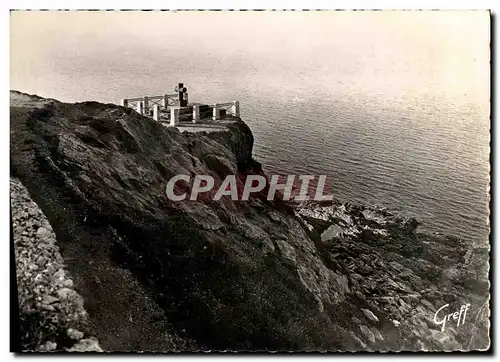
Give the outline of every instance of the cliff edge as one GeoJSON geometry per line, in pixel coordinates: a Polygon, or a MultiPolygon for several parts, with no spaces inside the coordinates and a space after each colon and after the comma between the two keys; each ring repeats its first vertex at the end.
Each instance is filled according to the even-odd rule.
{"type": "MultiPolygon", "coordinates": [[[[246,201],[200,199],[196,201],[172,202],[165,195],[166,182],[176,174],[211,175],[218,186],[227,175],[236,175],[241,186],[248,174],[262,173],[261,165],[252,158],[253,136],[247,125],[239,119],[225,132],[192,134],[165,127],[128,109],[116,105],[91,102],[69,104],[11,91],[11,176],[19,179],[46,216],[55,233],[61,254],[73,279],[75,289],[83,298],[89,321],[89,333],[96,336],[103,350],[119,351],[220,350],[340,350],[485,349],[489,345],[487,249],[471,249],[466,242],[441,236],[417,234],[415,222],[388,213],[341,204],[292,206],[279,202],[270,202],[257,195],[246,201]],[[447,303],[454,307],[463,302],[471,303],[469,326],[448,325],[443,329],[431,321],[437,309],[447,303]]],[[[188,184],[179,188],[189,192],[188,184]]]]}

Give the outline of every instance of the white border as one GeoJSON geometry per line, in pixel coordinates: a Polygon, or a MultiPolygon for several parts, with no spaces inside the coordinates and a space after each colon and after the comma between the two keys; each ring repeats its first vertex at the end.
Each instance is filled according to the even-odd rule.
{"type": "MultiPolygon", "coordinates": [[[[314,9],[492,9],[495,14],[500,14],[500,2],[491,0],[461,1],[427,0],[415,1],[388,0],[382,1],[355,0],[347,1],[325,1],[311,0],[302,2],[286,0],[268,0],[230,1],[226,0],[214,1],[201,1],[179,0],[165,2],[148,0],[140,1],[119,0],[115,1],[93,0],[55,1],[33,0],[21,0],[17,1],[5,1],[1,3],[2,8],[0,26],[2,44],[7,45],[2,61],[2,83],[9,85],[9,16],[8,9],[159,9],[167,7],[171,9],[297,9],[305,8],[314,9]]],[[[1,198],[0,203],[2,226],[2,230],[10,230],[9,207],[9,180],[7,175],[9,168],[9,96],[8,91],[9,87],[5,87],[1,99],[4,115],[0,122],[0,145],[2,154],[0,168],[5,173],[1,178],[1,198]]],[[[4,262],[0,264],[3,281],[1,290],[2,296],[2,312],[0,316],[2,352],[6,352],[10,350],[9,341],[9,264],[8,260],[10,240],[6,240],[10,235],[4,231],[5,238],[2,243],[4,262]]],[[[419,359],[433,360],[444,356],[442,355],[417,355],[419,359]]],[[[496,245],[493,260],[500,260],[499,253],[500,246],[496,245]]],[[[353,357],[349,355],[331,355],[325,358],[339,358],[353,357]]],[[[495,292],[495,310],[498,314],[498,304],[495,292]]],[[[497,213],[494,220],[497,225],[500,217],[497,213]]],[[[495,92],[494,103],[498,104],[498,96],[495,92]]],[[[494,170],[498,165],[499,160],[495,159],[494,170]]],[[[95,358],[95,356],[82,357],[87,360],[95,358]]],[[[495,270],[495,281],[498,273],[499,266],[495,270]]],[[[495,133],[492,137],[498,136],[498,125],[495,133]]],[[[357,357],[363,358],[371,356],[365,354],[357,357]]],[[[499,332],[495,328],[495,335],[498,339],[499,332]]],[[[8,353],[8,358],[14,358],[13,354],[8,353]]],[[[180,358],[173,355],[164,358],[180,358]]],[[[69,357],[57,357],[58,361],[69,357]]],[[[258,358],[270,358],[263,356],[254,356],[258,358]]],[[[52,360],[56,357],[44,357],[52,360]]],[[[181,357],[189,359],[196,357],[181,357]]],[[[297,357],[303,359],[312,357],[297,357]]],[[[498,61],[494,65],[497,69],[498,61]]]]}
{"type": "Polygon", "coordinates": [[[305,1],[283,0],[219,0],[215,1],[173,0],[167,2],[150,0],[138,1],[126,0],[120,1],[100,0],[90,0],[86,1],[78,0],[67,1],[59,0],[19,0],[10,2],[9,7],[15,9],[166,9],[285,9],[409,9],[489,9],[494,7],[495,1],[491,0],[462,1],[434,0],[409,1],[393,0],[380,0],[376,1],[362,0],[339,0],[334,2],[326,0],[311,0],[305,1]]]}

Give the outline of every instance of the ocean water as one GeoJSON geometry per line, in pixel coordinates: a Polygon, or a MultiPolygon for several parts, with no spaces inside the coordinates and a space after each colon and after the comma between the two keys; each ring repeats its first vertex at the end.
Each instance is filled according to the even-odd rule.
{"type": "MultiPolygon", "coordinates": [[[[464,22],[452,21],[443,25],[443,19],[411,18],[413,26],[421,26],[431,34],[424,38],[421,31],[394,31],[394,24],[384,19],[358,30],[361,34],[338,34],[339,28],[360,29],[356,21],[337,24],[336,33],[326,31],[330,23],[326,20],[301,20],[311,27],[292,35],[289,30],[276,33],[276,22],[260,16],[260,34],[267,31],[266,35],[253,42],[253,32],[243,26],[235,36],[229,31],[219,34],[209,27],[206,35],[186,28],[183,36],[156,34],[127,29],[124,21],[94,30],[83,31],[71,22],[44,22],[54,38],[30,42],[30,48],[13,50],[12,88],[70,102],[89,100],[118,103],[121,98],[171,93],[175,84],[181,80],[188,88],[190,101],[211,102],[240,101],[242,118],[248,123],[255,136],[254,154],[268,174],[300,174],[327,175],[327,190],[342,201],[383,206],[420,219],[424,230],[450,234],[481,244],[487,242],[489,231],[489,80],[488,25],[482,17],[480,34],[471,35],[464,22]],[[67,36],[62,44],[54,44],[55,35],[63,25],[67,36]],[[216,43],[204,42],[205,36],[218,38],[216,43]]],[[[24,28],[12,37],[19,44],[28,37],[37,38],[38,30],[29,31],[24,28]]],[[[238,21],[227,25],[238,29],[238,21]]],[[[372,15],[364,15],[363,24],[372,15]]]]}
{"type": "Polygon", "coordinates": [[[432,84],[418,92],[411,89],[399,89],[396,97],[384,97],[385,89],[374,90],[368,94],[334,81],[327,87],[318,87],[313,79],[307,82],[301,79],[294,86],[284,90],[279,83],[267,84],[265,92],[250,90],[243,85],[234,92],[221,92],[221,99],[241,99],[242,116],[251,128],[255,137],[255,157],[264,164],[265,171],[271,174],[300,174],[327,175],[327,190],[342,201],[387,207],[422,221],[422,230],[445,233],[468,239],[478,243],[484,242],[488,239],[489,165],[489,111],[464,94],[447,94],[432,84]]]}

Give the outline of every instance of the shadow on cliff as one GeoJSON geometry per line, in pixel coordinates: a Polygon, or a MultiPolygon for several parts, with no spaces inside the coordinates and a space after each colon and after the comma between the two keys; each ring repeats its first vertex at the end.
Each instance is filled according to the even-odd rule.
{"type": "MultiPolygon", "coordinates": [[[[204,349],[259,350],[317,350],[352,349],[356,347],[337,326],[334,317],[318,309],[317,292],[311,289],[319,275],[306,282],[297,272],[297,265],[284,254],[283,243],[312,243],[288,205],[280,200],[271,203],[258,195],[247,202],[235,202],[225,199],[220,202],[189,202],[179,205],[168,200],[164,193],[166,181],[175,174],[211,174],[219,183],[228,171],[235,173],[243,180],[246,174],[263,174],[261,165],[252,158],[253,137],[247,126],[239,120],[225,132],[207,135],[182,134],[119,106],[89,102],[68,104],[52,101],[36,109],[26,98],[24,103],[11,105],[11,174],[22,181],[47,216],[56,233],[62,254],[75,280],[76,288],[83,297],[102,347],[108,350],[190,350],[204,349]]],[[[299,252],[302,259],[320,262],[314,248],[299,252]]]]}

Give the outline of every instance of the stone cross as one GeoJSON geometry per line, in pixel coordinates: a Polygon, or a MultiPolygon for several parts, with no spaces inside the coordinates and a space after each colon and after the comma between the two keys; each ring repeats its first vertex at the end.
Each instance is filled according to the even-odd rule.
{"type": "Polygon", "coordinates": [[[178,84],[175,88],[175,92],[178,92],[179,98],[179,103],[180,107],[186,107],[188,102],[187,101],[187,96],[185,100],[184,95],[186,92],[187,94],[187,89],[188,88],[184,87],[183,83],[178,83],[178,84]]]}

